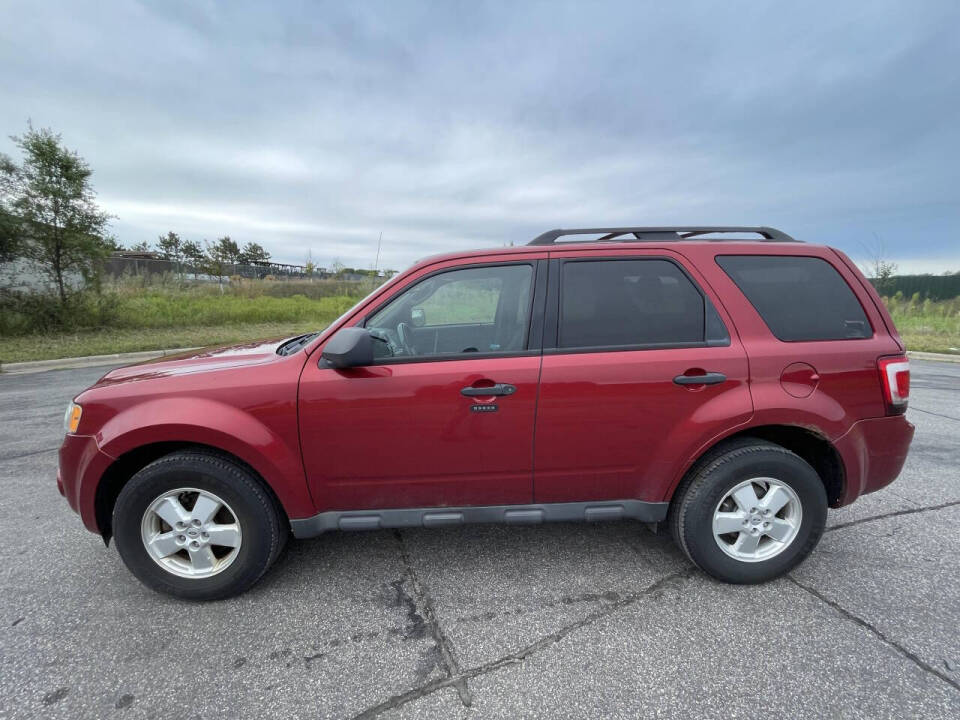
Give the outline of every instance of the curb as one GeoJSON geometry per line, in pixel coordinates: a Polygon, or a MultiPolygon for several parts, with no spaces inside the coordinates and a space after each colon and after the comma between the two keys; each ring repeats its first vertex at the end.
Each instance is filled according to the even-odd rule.
{"type": "Polygon", "coordinates": [[[920,351],[907,351],[908,357],[912,359],[956,363],[960,363],[960,354],[955,355],[951,354],[926,352],[920,351]]]}
{"type": "Polygon", "coordinates": [[[0,374],[22,374],[35,373],[61,369],[74,369],[107,365],[117,365],[134,363],[140,361],[149,360],[199,349],[199,347],[190,347],[172,349],[111,354],[11,363],[0,364],[0,374]]]}

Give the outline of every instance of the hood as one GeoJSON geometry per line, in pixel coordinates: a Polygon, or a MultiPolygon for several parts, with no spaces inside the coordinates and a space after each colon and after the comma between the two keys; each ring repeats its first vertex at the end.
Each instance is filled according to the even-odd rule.
{"type": "Polygon", "coordinates": [[[204,348],[175,355],[166,356],[111,370],[97,382],[98,386],[171,376],[213,371],[237,367],[270,363],[284,358],[275,352],[282,343],[294,336],[282,338],[258,341],[228,346],[204,348]]]}

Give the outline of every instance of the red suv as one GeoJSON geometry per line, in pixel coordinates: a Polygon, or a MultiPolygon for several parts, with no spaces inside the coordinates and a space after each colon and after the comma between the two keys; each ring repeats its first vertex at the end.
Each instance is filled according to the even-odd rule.
{"type": "Polygon", "coordinates": [[[130,571],[152,588],[185,598],[214,599],[241,592],[260,578],[279,554],[288,535],[310,537],[331,530],[446,526],[477,522],[519,524],[628,518],[667,525],[690,560],[715,577],[735,583],[763,582],[787,572],[808,554],[822,535],[827,511],[888,485],[902,469],[914,428],[905,418],[910,372],[902,341],[877,294],[843,252],[798,242],[771,227],[674,227],[551,230],[522,247],[454,253],[421,261],[365,298],[324,331],[277,342],[244,345],[112,370],[68,407],[57,485],[88,528],[115,543],[130,571]]]}

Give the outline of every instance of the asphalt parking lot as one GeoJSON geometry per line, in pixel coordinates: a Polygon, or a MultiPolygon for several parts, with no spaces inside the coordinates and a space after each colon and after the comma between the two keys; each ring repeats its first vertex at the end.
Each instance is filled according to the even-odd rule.
{"type": "Polygon", "coordinates": [[[815,553],[789,577],[757,588],[724,586],[695,571],[669,540],[632,523],[522,527],[480,526],[446,530],[330,534],[314,540],[292,542],[276,566],[251,592],[229,601],[202,605],[179,602],[144,589],[126,570],[115,550],[84,530],[54,486],[65,403],[107,370],[103,368],[0,377],[0,717],[230,718],[235,717],[389,718],[570,717],[960,717],[960,364],[914,362],[909,417],[918,429],[904,475],[889,488],[829,514],[829,530],[815,553]]]}

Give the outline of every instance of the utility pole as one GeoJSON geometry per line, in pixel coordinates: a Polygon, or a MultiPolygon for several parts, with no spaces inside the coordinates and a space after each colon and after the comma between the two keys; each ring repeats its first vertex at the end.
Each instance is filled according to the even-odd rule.
{"type": "Polygon", "coordinates": [[[376,256],[375,266],[374,270],[378,275],[379,269],[379,257],[381,248],[382,240],[382,231],[380,231],[376,256]]]}

